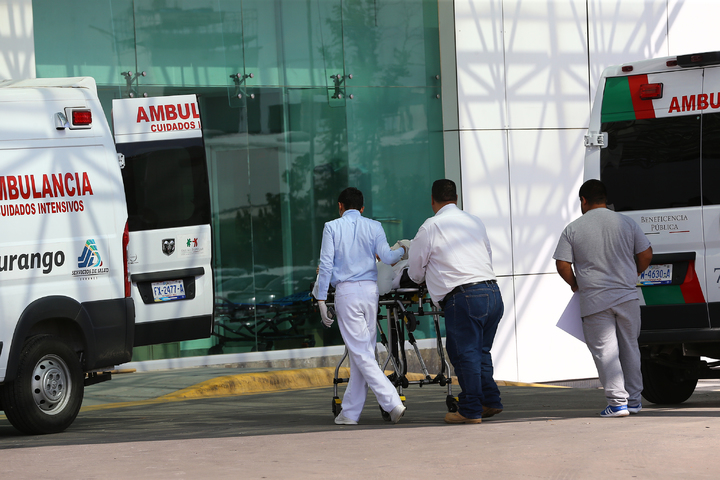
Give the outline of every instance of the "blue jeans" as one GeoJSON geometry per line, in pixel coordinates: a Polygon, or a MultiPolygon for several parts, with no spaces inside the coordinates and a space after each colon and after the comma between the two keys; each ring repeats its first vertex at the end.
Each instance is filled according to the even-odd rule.
{"type": "Polygon", "coordinates": [[[483,406],[503,409],[499,390],[493,378],[493,366],[490,352],[499,323],[504,311],[503,301],[497,284],[480,283],[469,287],[462,292],[457,293],[447,300],[444,308],[446,329],[446,347],[449,359],[453,366],[462,391],[459,396],[459,413],[467,418],[481,418],[483,406]]]}

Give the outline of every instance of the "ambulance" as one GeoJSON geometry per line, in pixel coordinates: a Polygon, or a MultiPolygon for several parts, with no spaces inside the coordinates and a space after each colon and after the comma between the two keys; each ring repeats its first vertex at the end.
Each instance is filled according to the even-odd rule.
{"type": "Polygon", "coordinates": [[[212,332],[213,284],[211,257],[210,196],[199,106],[196,95],[114,100],[113,105],[114,138],[99,100],[94,79],[89,77],[0,81],[0,326],[0,405],[10,423],[26,434],[59,433],[74,422],[83,401],[84,386],[110,379],[109,370],[131,359],[133,347],[208,337],[212,332]]]}
{"type": "Polygon", "coordinates": [[[665,404],[681,403],[691,396],[700,378],[720,378],[720,262],[720,51],[641,61],[610,67],[603,72],[593,106],[588,133],[585,137],[585,179],[600,179],[608,188],[608,207],[635,219],[653,246],[653,257],[650,267],[638,277],[642,321],[640,341],[644,387],[643,395],[649,402],[665,404]]]}

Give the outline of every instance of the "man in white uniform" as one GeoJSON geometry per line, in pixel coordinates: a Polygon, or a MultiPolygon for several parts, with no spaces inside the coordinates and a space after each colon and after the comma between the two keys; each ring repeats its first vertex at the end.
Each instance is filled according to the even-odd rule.
{"type": "Polygon", "coordinates": [[[492,266],[492,252],[483,222],[479,218],[458,209],[455,183],[447,179],[435,181],[432,187],[431,206],[435,215],[424,222],[411,244],[409,252],[408,273],[410,279],[419,284],[425,281],[432,300],[442,308],[445,316],[447,352],[462,390],[459,396],[458,411],[446,414],[445,422],[455,424],[481,423],[482,419],[500,413],[503,408],[498,387],[493,378],[493,366],[490,352],[499,323],[504,311],[504,306],[492,266]]]}
{"type": "Polygon", "coordinates": [[[368,386],[372,389],[381,407],[390,414],[391,422],[397,423],[406,410],[395,388],[380,368],[375,358],[376,338],[376,322],[379,301],[377,278],[376,255],[383,263],[393,264],[399,261],[404,254],[406,248],[391,250],[380,222],[362,217],[364,201],[362,193],[356,188],[350,187],[342,191],[337,202],[341,218],[326,223],[323,231],[318,278],[318,303],[325,326],[330,326],[333,320],[328,317],[325,303],[329,284],[335,288],[335,306],[340,330],[350,358],[350,376],[342,404],[342,411],[335,419],[336,424],[352,425],[357,424],[366,399],[368,386]]]}

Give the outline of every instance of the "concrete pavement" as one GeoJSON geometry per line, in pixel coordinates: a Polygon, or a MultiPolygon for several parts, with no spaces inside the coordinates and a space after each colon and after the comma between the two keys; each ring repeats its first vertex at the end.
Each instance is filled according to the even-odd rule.
{"type": "Polygon", "coordinates": [[[717,382],[704,382],[688,402],[674,408],[649,405],[639,414],[628,418],[600,419],[597,414],[605,406],[601,389],[547,388],[501,385],[505,411],[479,425],[447,425],[441,420],[445,412],[443,388],[436,386],[406,388],[408,411],[397,426],[383,421],[371,394],[359,426],[334,426],[330,409],[332,387],[311,387],[294,390],[286,381],[292,377],[315,381],[328,373],[303,370],[245,372],[214,367],[177,371],[119,374],[110,382],[87,388],[87,401],[76,423],[64,434],[36,437],[18,436],[5,420],[0,420],[0,456],[3,466],[3,478],[34,478],[51,475],[55,478],[383,478],[394,476],[508,479],[561,478],[716,478],[720,463],[715,451],[720,438],[720,394],[717,382]],[[278,391],[252,394],[241,387],[251,377],[256,379],[246,385],[263,384],[273,386],[278,391]]]}

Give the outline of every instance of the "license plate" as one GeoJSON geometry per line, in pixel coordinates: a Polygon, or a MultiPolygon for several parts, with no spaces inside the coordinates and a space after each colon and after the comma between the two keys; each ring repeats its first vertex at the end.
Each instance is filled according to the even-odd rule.
{"type": "Polygon", "coordinates": [[[658,265],[651,265],[638,276],[637,285],[653,285],[672,284],[672,272],[673,268],[672,264],[662,264],[658,265]]]}
{"type": "Polygon", "coordinates": [[[151,285],[155,302],[161,302],[177,300],[186,298],[183,280],[169,280],[171,281],[153,282],[151,285]]]}

